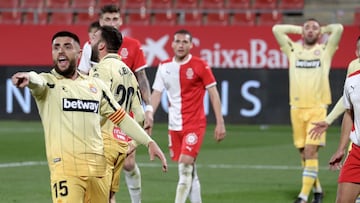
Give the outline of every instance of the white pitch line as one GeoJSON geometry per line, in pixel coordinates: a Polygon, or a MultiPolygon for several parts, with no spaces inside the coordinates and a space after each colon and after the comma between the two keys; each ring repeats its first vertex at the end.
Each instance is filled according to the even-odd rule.
{"type": "MultiPolygon", "coordinates": [[[[196,164],[196,167],[200,168],[219,169],[244,169],[265,170],[300,170],[303,169],[299,166],[295,166],[275,165],[249,165],[229,164],[196,164]]],[[[4,163],[0,163],[0,168],[10,168],[19,167],[32,166],[47,165],[47,162],[43,161],[28,161],[26,162],[20,162],[4,163]]],[[[141,167],[146,167],[150,168],[159,167],[159,163],[139,163],[137,164],[141,167]]],[[[178,166],[175,164],[169,164],[168,166],[174,168],[178,166]]],[[[321,170],[326,170],[329,168],[327,167],[320,167],[321,170]]]]}

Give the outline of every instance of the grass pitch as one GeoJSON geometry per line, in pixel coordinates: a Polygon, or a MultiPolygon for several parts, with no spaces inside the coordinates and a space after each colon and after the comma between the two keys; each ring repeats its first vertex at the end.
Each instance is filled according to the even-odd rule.
{"type": "MultiPolygon", "coordinates": [[[[265,126],[227,125],[227,137],[222,143],[216,143],[213,138],[214,125],[209,125],[206,136],[197,163],[199,176],[202,188],[203,203],[262,203],[267,202],[286,203],[291,202],[296,198],[301,186],[301,172],[299,155],[292,143],[291,130],[290,125],[265,126]]],[[[0,203],[46,203],[51,202],[51,196],[49,180],[49,173],[46,161],[43,132],[40,122],[0,121],[0,128],[0,203]]],[[[169,166],[169,173],[162,173],[159,160],[151,162],[144,147],[138,149],[137,158],[142,174],[143,198],[142,203],[169,203],[174,202],[175,192],[178,178],[177,165],[171,161],[167,153],[167,130],[166,125],[156,123],[153,133],[153,137],[167,155],[169,166]]],[[[324,202],[335,202],[338,172],[329,171],[327,165],[328,160],[337,147],[340,130],[339,125],[328,129],[327,146],[320,150],[320,170],[319,175],[325,194],[324,202]]],[[[130,202],[129,195],[122,176],[121,188],[117,195],[118,202],[130,202]]]]}

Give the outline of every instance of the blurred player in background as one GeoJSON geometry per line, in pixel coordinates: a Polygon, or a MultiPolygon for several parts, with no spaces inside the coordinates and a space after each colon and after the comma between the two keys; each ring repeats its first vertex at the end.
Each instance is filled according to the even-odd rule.
{"type": "MultiPolygon", "coordinates": [[[[143,101],[146,105],[145,112],[145,116],[144,129],[150,134],[153,123],[153,110],[150,104],[150,94],[151,94],[149,82],[146,75],[145,69],[147,66],[144,54],[139,41],[130,37],[124,36],[123,38],[123,42],[118,52],[121,57],[121,59],[134,73],[138,81],[143,101]]],[[[130,154],[129,154],[125,161],[124,168],[125,178],[132,201],[132,203],[137,203],[141,202],[141,176],[139,168],[135,161],[135,152],[130,154]]],[[[99,20],[100,26],[109,25],[107,26],[112,26],[118,29],[122,24],[122,19],[120,13],[120,9],[114,5],[107,5],[100,9],[101,11],[99,20]]],[[[78,69],[82,72],[88,74],[91,67],[91,58],[90,60],[91,52],[91,47],[83,47],[83,52],[78,69]]]]}
{"type": "MultiPolygon", "coordinates": [[[[90,41],[94,33],[99,29],[100,25],[98,21],[95,21],[91,23],[88,28],[88,34],[89,40],[85,42],[85,44],[83,46],[83,50],[86,50],[91,49],[90,41]]],[[[81,60],[83,58],[90,58],[91,56],[91,52],[82,52],[81,60]]],[[[82,60],[79,62],[81,63],[84,61],[82,60]]],[[[94,64],[90,62],[91,63],[90,66],[91,66],[94,64]]]]}
{"type": "Polygon", "coordinates": [[[206,130],[206,118],[203,104],[205,92],[207,89],[216,119],[216,124],[214,136],[215,140],[219,142],[225,138],[225,126],[223,117],[221,113],[221,101],[216,86],[216,81],[210,67],[201,59],[190,54],[190,51],[193,45],[191,33],[186,30],[178,30],[174,35],[172,46],[175,56],[160,63],[155,78],[151,99],[154,110],[156,110],[160,102],[162,92],[166,90],[169,103],[169,119],[168,128],[170,155],[173,161],[178,162],[179,178],[176,192],[175,203],[185,203],[188,196],[191,203],[202,203],[201,196],[200,184],[195,164],[196,158],[200,150],[206,130]]]}
{"type": "Polygon", "coordinates": [[[319,23],[316,19],[307,19],[303,26],[291,25],[275,25],[273,28],[273,33],[281,49],[287,56],[289,60],[290,106],[291,120],[293,131],[294,146],[300,151],[303,169],[302,178],[302,189],[294,203],[306,203],[312,188],[314,187],[314,194],[313,203],[317,203],[322,202],[323,196],[323,192],[318,175],[319,168],[318,153],[319,147],[325,145],[326,136],[325,133],[318,139],[312,139],[309,132],[312,127],[313,122],[326,119],[327,107],[331,102],[331,94],[329,80],[329,75],[332,58],[336,51],[343,31],[343,26],[340,24],[331,24],[321,27],[319,23]],[[297,34],[302,35],[304,41],[300,44],[293,41],[287,34],[297,34]],[[328,40],[325,44],[318,44],[320,38],[323,33],[330,33],[328,40]]]}
{"type": "Polygon", "coordinates": [[[109,185],[104,185],[103,179],[106,174],[106,160],[104,154],[104,146],[101,134],[100,123],[101,116],[106,117],[122,129],[135,140],[149,148],[150,160],[157,156],[162,162],[163,170],[166,171],[167,165],[165,157],[161,150],[157,145],[137,123],[122,109],[106,86],[101,80],[83,75],[76,70],[76,65],[81,53],[79,39],[77,35],[67,31],[61,31],[52,36],[52,55],[54,66],[50,73],[21,72],[15,73],[12,77],[13,84],[20,88],[29,87],[36,102],[44,130],[46,152],[51,179],[52,199],[54,203],[65,202],[83,203],[86,198],[89,202],[109,202],[109,185]]]}

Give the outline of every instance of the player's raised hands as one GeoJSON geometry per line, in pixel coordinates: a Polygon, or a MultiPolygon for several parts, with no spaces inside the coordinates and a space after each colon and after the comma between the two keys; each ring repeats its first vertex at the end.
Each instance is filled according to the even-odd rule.
{"type": "Polygon", "coordinates": [[[161,160],[162,164],[162,168],[163,172],[167,172],[168,168],[167,161],[164,154],[160,148],[155,141],[151,141],[148,146],[148,151],[150,158],[151,161],[153,161],[155,157],[155,156],[159,158],[161,160]]]}
{"type": "Polygon", "coordinates": [[[12,83],[16,86],[22,88],[26,87],[29,83],[29,74],[25,72],[18,72],[13,75],[11,79],[12,79],[12,83]]]}

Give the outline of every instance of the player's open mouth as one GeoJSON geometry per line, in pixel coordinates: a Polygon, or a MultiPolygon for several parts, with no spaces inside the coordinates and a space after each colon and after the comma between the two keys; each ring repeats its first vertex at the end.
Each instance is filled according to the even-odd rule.
{"type": "Polygon", "coordinates": [[[64,56],[60,56],[58,59],[59,64],[61,65],[65,65],[67,62],[68,61],[66,57],[64,56]]]}

